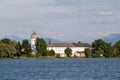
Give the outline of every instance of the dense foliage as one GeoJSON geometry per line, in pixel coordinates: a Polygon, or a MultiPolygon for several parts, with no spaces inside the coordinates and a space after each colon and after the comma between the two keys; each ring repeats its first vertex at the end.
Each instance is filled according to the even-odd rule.
{"type": "Polygon", "coordinates": [[[86,48],[85,51],[85,56],[88,58],[90,58],[92,53],[91,54],[91,50],[88,48],[86,48]]]}
{"type": "Polygon", "coordinates": [[[108,43],[102,40],[103,39],[97,39],[99,40],[95,40],[92,44],[92,57],[120,57],[120,41],[116,42],[113,46],[111,43],[108,43]]]}
{"type": "MultiPolygon", "coordinates": [[[[22,57],[20,56],[25,57],[23,56],[27,57],[39,57],[44,56],[44,57],[48,56],[55,57],[59,58],[60,56],[60,54],[56,54],[54,50],[47,50],[47,45],[46,41],[42,38],[37,38],[36,42],[36,46],[37,52],[35,56],[34,56],[30,53],[32,52],[31,49],[30,43],[29,40],[25,39],[23,40],[21,44],[19,43],[21,42],[17,42],[17,41],[5,38],[3,39],[1,39],[0,42],[0,58],[7,58],[22,57]]],[[[120,40],[118,41],[113,45],[110,43],[106,42],[101,39],[98,39],[96,40],[92,43],[91,48],[86,48],[85,51],[85,55],[87,58],[94,57],[120,57],[120,40]]],[[[71,57],[72,53],[72,49],[68,47],[69,48],[64,49],[66,50],[64,51],[67,56],[67,57],[71,57]]]]}
{"type": "Polygon", "coordinates": [[[37,38],[36,43],[36,48],[38,52],[38,54],[40,54],[42,56],[47,56],[47,45],[44,39],[42,38],[37,38]]]}
{"type": "Polygon", "coordinates": [[[55,51],[53,50],[48,50],[48,56],[55,56],[55,51]]]}
{"type": "Polygon", "coordinates": [[[6,39],[2,39],[0,42],[0,58],[11,58],[19,54],[19,50],[17,50],[18,46],[18,43],[15,41],[5,38],[6,39]]]}
{"type": "Polygon", "coordinates": [[[31,51],[31,47],[29,41],[30,40],[24,39],[22,42],[22,52],[25,54],[29,54],[31,51]]]}

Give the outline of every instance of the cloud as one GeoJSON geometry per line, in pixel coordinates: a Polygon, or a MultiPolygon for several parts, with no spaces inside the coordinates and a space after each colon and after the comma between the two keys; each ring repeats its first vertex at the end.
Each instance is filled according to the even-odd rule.
{"type": "Polygon", "coordinates": [[[43,32],[43,34],[48,34],[46,35],[51,34],[51,32],[47,30],[41,32],[43,32]]]}
{"type": "Polygon", "coordinates": [[[43,37],[45,36],[68,40],[73,39],[80,40],[80,39],[84,40],[94,38],[108,34],[106,31],[115,32],[119,32],[120,28],[119,25],[120,19],[120,15],[119,4],[118,4],[120,1],[108,0],[99,0],[101,1],[94,0],[88,1],[90,0],[1,0],[0,3],[0,23],[1,21],[0,28],[1,28],[0,32],[3,33],[9,33],[13,32],[18,35],[23,36],[26,34],[28,36],[30,36],[30,33],[32,33],[32,31],[36,31],[39,35],[43,37]],[[5,29],[7,28],[8,30],[5,29]]]}
{"type": "Polygon", "coordinates": [[[32,28],[21,26],[22,27],[18,27],[14,30],[16,31],[21,32],[27,32],[32,31],[32,28]]]}
{"type": "Polygon", "coordinates": [[[105,16],[112,16],[113,14],[113,12],[111,11],[102,11],[98,12],[98,15],[105,16]]]}

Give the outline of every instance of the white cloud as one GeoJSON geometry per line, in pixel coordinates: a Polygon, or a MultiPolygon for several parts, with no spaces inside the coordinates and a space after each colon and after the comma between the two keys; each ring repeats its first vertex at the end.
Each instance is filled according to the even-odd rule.
{"type": "MultiPolygon", "coordinates": [[[[39,35],[44,37],[45,36],[57,38],[66,39],[87,39],[87,38],[91,39],[91,37],[94,38],[108,34],[108,33],[105,32],[108,30],[111,32],[119,32],[120,26],[119,28],[120,16],[120,12],[119,8],[114,8],[114,6],[118,6],[120,6],[118,4],[116,5],[115,4],[113,0],[99,0],[101,1],[93,0],[92,1],[86,0],[41,0],[1,0],[0,3],[0,28],[1,28],[0,32],[3,33],[11,33],[14,29],[14,33],[15,33],[18,35],[24,36],[24,34],[28,35],[29,36],[32,31],[35,30],[39,35]],[[6,30],[7,27],[9,27],[9,30],[6,30]]],[[[119,1],[117,1],[118,2],[119,4],[119,1]]]]}
{"type": "Polygon", "coordinates": [[[43,32],[43,34],[47,34],[48,35],[52,33],[48,30],[46,30],[41,32],[43,32]]]}
{"type": "Polygon", "coordinates": [[[113,14],[113,12],[111,11],[101,11],[100,10],[99,15],[108,16],[112,16],[113,14]]]}

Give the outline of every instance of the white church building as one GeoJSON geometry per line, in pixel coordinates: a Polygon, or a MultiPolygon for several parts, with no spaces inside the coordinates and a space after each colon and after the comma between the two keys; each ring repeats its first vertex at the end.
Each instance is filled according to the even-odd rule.
{"type": "Polygon", "coordinates": [[[86,48],[90,48],[91,47],[87,44],[81,43],[51,43],[47,44],[47,49],[50,50],[54,50],[56,54],[60,54],[60,57],[66,57],[66,54],[64,52],[67,47],[71,48],[72,50],[72,56],[81,57],[85,57],[85,55],[84,51],[86,48]]]}

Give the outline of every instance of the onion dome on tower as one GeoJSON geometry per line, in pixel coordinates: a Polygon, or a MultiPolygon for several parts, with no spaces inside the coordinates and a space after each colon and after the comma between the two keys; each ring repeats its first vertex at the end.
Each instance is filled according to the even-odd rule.
{"type": "Polygon", "coordinates": [[[36,39],[37,37],[37,36],[36,32],[33,32],[31,36],[31,38],[32,38],[36,39]]]}

